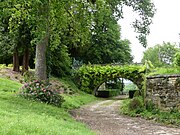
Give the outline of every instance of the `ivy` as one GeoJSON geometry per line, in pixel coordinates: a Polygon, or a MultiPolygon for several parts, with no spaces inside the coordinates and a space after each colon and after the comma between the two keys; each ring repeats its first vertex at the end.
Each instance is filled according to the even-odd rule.
{"type": "Polygon", "coordinates": [[[75,77],[80,79],[79,86],[81,90],[86,92],[91,93],[97,88],[104,82],[112,79],[121,77],[132,81],[141,89],[143,85],[142,82],[144,80],[144,76],[146,71],[146,66],[131,65],[119,66],[105,65],[107,66],[97,65],[83,65],[77,72],[75,77]]]}

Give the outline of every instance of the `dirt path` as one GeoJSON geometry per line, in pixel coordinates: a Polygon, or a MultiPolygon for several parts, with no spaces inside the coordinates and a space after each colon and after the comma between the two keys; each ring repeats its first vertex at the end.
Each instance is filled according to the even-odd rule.
{"type": "Polygon", "coordinates": [[[93,130],[99,135],[180,135],[180,128],[173,128],[165,126],[163,126],[159,124],[139,118],[134,118],[126,116],[120,115],[118,113],[119,107],[122,100],[106,100],[104,101],[97,101],[99,102],[93,104],[87,105],[77,110],[74,110],[72,114],[77,120],[85,123],[93,130]]]}

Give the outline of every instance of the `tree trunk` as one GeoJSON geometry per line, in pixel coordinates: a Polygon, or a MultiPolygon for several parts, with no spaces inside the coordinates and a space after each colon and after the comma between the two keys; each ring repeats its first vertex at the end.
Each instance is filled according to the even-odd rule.
{"type": "Polygon", "coordinates": [[[28,71],[29,61],[29,48],[27,46],[24,51],[23,58],[22,72],[23,73],[27,71],[28,71]]]}
{"type": "Polygon", "coordinates": [[[18,51],[19,50],[15,49],[13,55],[13,71],[18,72],[20,71],[19,64],[19,60],[18,51]]]}
{"type": "Polygon", "coordinates": [[[36,47],[36,58],[35,62],[36,60],[35,65],[35,76],[36,76],[38,80],[47,80],[47,72],[46,57],[46,49],[49,42],[49,35],[46,35],[40,42],[36,47]]]}
{"type": "Polygon", "coordinates": [[[42,22],[41,21],[39,22],[44,24],[40,29],[43,28],[46,32],[46,34],[36,46],[36,51],[35,68],[35,75],[38,80],[43,80],[47,81],[47,70],[46,57],[46,53],[47,47],[49,43],[50,31],[50,24],[49,20],[50,22],[49,16],[50,18],[50,0],[44,0],[40,6],[38,10],[38,14],[41,16],[44,21],[42,22]]]}

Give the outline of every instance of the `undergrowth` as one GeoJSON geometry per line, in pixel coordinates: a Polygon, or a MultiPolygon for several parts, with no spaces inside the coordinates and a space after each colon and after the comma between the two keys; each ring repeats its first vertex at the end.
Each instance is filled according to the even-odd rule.
{"type": "Polygon", "coordinates": [[[149,120],[153,120],[159,122],[169,125],[171,125],[179,127],[180,125],[180,112],[178,110],[174,109],[173,109],[169,111],[162,111],[157,108],[155,108],[154,104],[149,103],[146,107],[143,104],[143,102],[142,97],[134,97],[136,98],[124,100],[122,106],[120,110],[120,113],[123,114],[128,115],[132,117],[142,117],[149,120]]]}
{"type": "Polygon", "coordinates": [[[23,87],[21,88],[19,93],[17,94],[24,98],[38,101],[45,103],[54,105],[58,107],[62,106],[61,105],[64,101],[63,97],[62,97],[60,92],[62,92],[56,89],[52,89],[50,86],[50,84],[48,84],[42,81],[35,80],[28,83],[25,83],[23,87]]]}

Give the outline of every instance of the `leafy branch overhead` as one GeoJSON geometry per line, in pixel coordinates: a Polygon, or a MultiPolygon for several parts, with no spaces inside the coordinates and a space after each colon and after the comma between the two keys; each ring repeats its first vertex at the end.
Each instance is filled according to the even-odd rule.
{"type": "Polygon", "coordinates": [[[46,80],[49,74],[53,74],[59,76],[69,75],[71,73],[72,59],[78,60],[84,63],[105,64],[114,62],[124,64],[131,63],[133,58],[131,55],[130,42],[127,40],[122,40],[121,37],[120,27],[117,21],[123,17],[123,7],[127,6],[132,7],[133,11],[138,13],[139,17],[135,21],[133,25],[137,33],[139,33],[138,39],[143,46],[147,46],[146,35],[149,34],[149,26],[152,22],[152,18],[155,12],[154,6],[151,0],[78,0],[74,1],[64,0],[59,1],[55,0],[30,0],[26,1],[22,0],[7,0],[0,3],[0,50],[3,54],[0,54],[0,62],[2,63],[6,62],[6,64],[12,63],[11,57],[13,57],[13,70],[18,72],[21,64],[23,67],[23,72],[27,71],[29,66],[33,68],[35,67],[36,76],[41,80],[46,80]],[[36,58],[35,64],[33,63],[36,58]]]}
{"type": "Polygon", "coordinates": [[[106,2],[109,7],[110,7],[112,11],[114,16],[118,19],[124,18],[123,17],[123,8],[124,6],[128,6],[131,7],[134,12],[138,14],[138,18],[136,18],[133,24],[134,29],[135,27],[135,32],[139,33],[140,34],[136,37],[138,38],[140,43],[145,47],[147,46],[147,41],[146,37],[150,32],[150,31],[149,27],[152,22],[152,19],[156,11],[155,7],[152,1],[150,0],[112,0],[105,0],[105,4],[106,2]]]}

